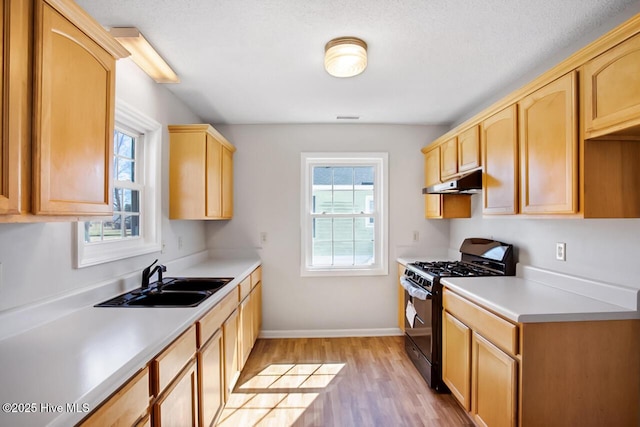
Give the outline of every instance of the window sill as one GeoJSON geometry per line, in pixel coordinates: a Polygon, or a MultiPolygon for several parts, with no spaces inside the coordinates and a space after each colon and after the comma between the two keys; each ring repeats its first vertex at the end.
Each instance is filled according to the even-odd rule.
{"type": "Polygon", "coordinates": [[[384,276],[388,275],[388,268],[386,267],[374,268],[346,268],[342,269],[336,268],[315,268],[311,269],[307,268],[302,268],[300,273],[302,277],[342,277],[365,276],[384,276]]]}

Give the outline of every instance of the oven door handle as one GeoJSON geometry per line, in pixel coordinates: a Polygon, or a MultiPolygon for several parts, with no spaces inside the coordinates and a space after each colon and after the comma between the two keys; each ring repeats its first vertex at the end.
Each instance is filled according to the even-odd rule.
{"type": "Polygon", "coordinates": [[[415,298],[422,300],[427,300],[432,298],[432,293],[414,284],[408,279],[406,275],[402,275],[400,278],[400,283],[402,287],[406,290],[409,295],[415,298]]]}

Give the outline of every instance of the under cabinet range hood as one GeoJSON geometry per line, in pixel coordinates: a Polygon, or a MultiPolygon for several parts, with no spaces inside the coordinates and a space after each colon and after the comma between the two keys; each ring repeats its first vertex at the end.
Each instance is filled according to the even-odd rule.
{"type": "Polygon", "coordinates": [[[451,180],[441,183],[436,184],[422,189],[422,194],[472,194],[479,193],[482,189],[482,169],[476,169],[476,170],[463,174],[455,176],[451,180]]]}

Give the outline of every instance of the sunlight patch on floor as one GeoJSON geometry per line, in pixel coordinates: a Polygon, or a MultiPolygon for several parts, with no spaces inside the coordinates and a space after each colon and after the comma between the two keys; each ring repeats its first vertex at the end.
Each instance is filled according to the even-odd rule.
{"type": "Polygon", "coordinates": [[[326,388],[335,377],[344,367],[345,363],[331,363],[327,364],[271,364],[253,377],[236,387],[236,391],[230,395],[217,425],[224,427],[251,426],[275,426],[280,427],[291,426],[319,395],[319,389],[326,388]]]}

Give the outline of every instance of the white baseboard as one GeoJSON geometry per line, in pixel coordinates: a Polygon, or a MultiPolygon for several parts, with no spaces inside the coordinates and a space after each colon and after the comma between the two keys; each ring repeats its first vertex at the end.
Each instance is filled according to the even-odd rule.
{"type": "Polygon", "coordinates": [[[403,335],[402,331],[398,328],[384,328],[380,329],[342,329],[320,330],[264,330],[260,332],[259,338],[269,339],[272,338],[324,338],[347,337],[365,337],[388,336],[399,336],[403,335]]]}

